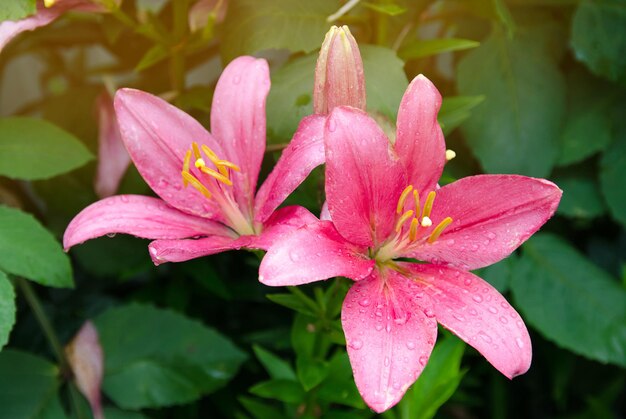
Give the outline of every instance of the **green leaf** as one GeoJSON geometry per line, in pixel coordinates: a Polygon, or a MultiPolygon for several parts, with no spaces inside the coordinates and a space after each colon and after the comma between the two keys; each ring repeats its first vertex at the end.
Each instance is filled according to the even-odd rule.
{"type": "Polygon", "coordinates": [[[442,341],[438,342],[434,349],[424,370],[418,379],[409,390],[400,403],[398,409],[401,413],[402,418],[421,419],[428,419],[434,417],[437,411],[454,393],[465,373],[459,369],[465,346],[464,342],[453,336],[449,336],[442,341]]]}
{"type": "Polygon", "coordinates": [[[279,379],[290,380],[294,382],[297,382],[296,376],[291,366],[285,361],[284,361],[270,352],[257,345],[253,345],[253,349],[255,354],[266,370],[272,379],[279,379]]]}
{"type": "Polygon", "coordinates": [[[409,82],[403,69],[404,63],[396,54],[393,50],[384,47],[371,45],[360,45],[360,50],[363,62],[366,84],[367,106],[368,111],[375,110],[395,121],[400,102],[409,82]]]}
{"type": "Polygon", "coordinates": [[[0,2],[0,22],[7,20],[15,21],[26,17],[35,13],[36,11],[36,0],[13,0],[7,1],[0,2]]]}
{"type": "Polygon", "coordinates": [[[540,177],[548,175],[556,159],[558,151],[557,145],[565,103],[565,91],[563,78],[545,43],[544,32],[523,32],[518,30],[516,39],[509,39],[500,31],[496,31],[479,47],[468,53],[458,65],[458,88],[461,95],[486,95],[485,101],[474,109],[471,118],[462,125],[468,144],[487,172],[496,173],[517,173],[540,177]]]}
{"type": "Polygon", "coordinates": [[[315,314],[312,310],[303,303],[301,299],[291,294],[269,294],[265,296],[269,299],[269,300],[303,314],[310,316],[314,316],[315,314]]]}
{"type": "Polygon", "coordinates": [[[240,402],[252,416],[253,418],[258,419],[283,419],[287,417],[274,407],[268,404],[259,401],[252,398],[244,397],[238,397],[240,402]]]}
{"type": "Polygon", "coordinates": [[[160,62],[167,58],[170,52],[162,44],[157,44],[148,50],[143,56],[135,68],[135,72],[140,72],[147,69],[160,62]]]}
{"type": "Polygon", "coordinates": [[[235,0],[228,3],[229,10],[224,25],[225,30],[222,45],[222,55],[229,61],[239,55],[249,54],[268,49],[287,49],[293,52],[311,52],[320,46],[329,27],[326,18],[340,6],[336,0],[320,0],[303,2],[290,0],[235,0]]]}
{"type": "Polygon", "coordinates": [[[288,142],[296,130],[300,119],[313,113],[313,96],[314,76],[317,54],[313,54],[296,59],[271,74],[272,87],[267,99],[267,122],[269,137],[280,142],[288,142]]]}
{"type": "Polygon", "coordinates": [[[110,407],[104,408],[104,417],[108,419],[147,419],[147,417],[140,413],[136,412],[125,411],[110,407]]]}
{"type": "Polygon", "coordinates": [[[270,380],[254,385],[249,391],[253,394],[261,397],[273,399],[288,403],[298,403],[302,402],[305,396],[305,393],[299,385],[290,380],[282,380],[270,380]]]}
{"type": "Polygon", "coordinates": [[[6,349],[0,353],[0,417],[15,419],[29,419],[37,417],[50,407],[49,405],[55,403],[57,391],[59,384],[59,370],[55,365],[40,357],[24,352],[6,349]]]}
{"type": "Polygon", "coordinates": [[[517,256],[513,254],[508,257],[496,263],[484,268],[480,270],[479,276],[484,279],[493,286],[501,293],[508,291],[510,284],[510,280],[514,264],[514,260],[517,256]]]}
{"type": "Polygon", "coordinates": [[[329,363],[306,357],[298,357],[296,362],[298,378],[305,391],[309,391],[323,381],[327,376],[329,372],[329,363]]]}
{"type": "Polygon", "coordinates": [[[95,320],[105,355],[105,375],[102,390],[119,406],[126,409],[154,408],[190,402],[221,387],[231,379],[245,359],[245,355],[226,338],[214,330],[206,327],[201,323],[169,310],[162,310],[148,305],[132,304],[109,310],[95,320]]]}
{"type": "Polygon", "coordinates": [[[328,375],[318,388],[318,397],[322,400],[333,403],[336,403],[352,407],[363,409],[365,405],[355,385],[352,370],[347,353],[344,351],[337,351],[329,362],[328,375]]]}
{"type": "Polygon", "coordinates": [[[523,253],[515,265],[511,286],[517,306],[524,315],[525,320],[543,334],[546,338],[575,353],[602,362],[606,362],[626,366],[626,292],[615,279],[593,264],[566,242],[555,236],[547,234],[537,234],[523,246],[523,253]]]}
{"type": "Polygon", "coordinates": [[[413,59],[436,55],[447,52],[463,50],[479,47],[480,43],[476,41],[466,39],[450,38],[442,38],[439,39],[415,40],[407,44],[398,51],[398,56],[402,59],[406,61],[413,59]]]}
{"type": "Polygon", "coordinates": [[[19,275],[46,286],[72,288],[73,280],[71,266],[68,258],[55,238],[32,216],[19,210],[0,205],[0,269],[10,274],[19,275]]]}
{"type": "Polygon", "coordinates": [[[600,163],[600,171],[599,176],[601,189],[612,216],[626,227],[626,188],[624,188],[624,173],[626,173],[626,125],[618,132],[617,139],[604,153],[600,163]]]}
{"type": "Polygon", "coordinates": [[[471,114],[471,110],[484,101],[485,97],[483,96],[457,96],[453,97],[444,97],[438,117],[439,122],[445,135],[447,135],[469,118],[471,114]]]}
{"type": "Polygon", "coordinates": [[[22,117],[0,118],[0,174],[11,178],[27,180],[46,179],[75,169],[83,165],[94,157],[81,142],[71,134],[48,122],[40,119],[22,117]]]}
{"type": "Polygon", "coordinates": [[[377,4],[375,3],[363,2],[362,5],[370,9],[385,15],[392,16],[397,16],[406,13],[407,9],[396,4],[392,3],[385,3],[377,4]]]}
{"type": "Polygon", "coordinates": [[[586,218],[588,219],[598,217],[605,213],[605,209],[602,198],[600,194],[600,189],[596,182],[593,178],[580,176],[562,177],[554,179],[555,183],[563,190],[563,195],[556,213],[575,218],[586,218]]]}
{"type": "Polygon", "coordinates": [[[622,0],[582,0],[578,6],[573,18],[572,27],[571,41],[576,57],[587,65],[594,73],[605,77],[613,81],[626,82],[626,6],[622,0]]]}
{"type": "Polygon", "coordinates": [[[562,166],[579,162],[599,151],[605,150],[612,140],[611,119],[610,111],[614,100],[615,88],[608,83],[602,83],[584,71],[573,71],[568,78],[568,90],[567,111],[560,144],[561,152],[557,163],[562,166]]]}
{"type": "Polygon", "coordinates": [[[293,349],[297,356],[312,357],[316,338],[315,327],[316,317],[307,316],[302,314],[297,314],[294,319],[291,331],[291,341],[293,349]]]}
{"type": "Polygon", "coordinates": [[[8,341],[9,335],[15,323],[15,314],[16,310],[15,301],[15,292],[13,286],[6,275],[0,270],[0,351],[8,341]]]}

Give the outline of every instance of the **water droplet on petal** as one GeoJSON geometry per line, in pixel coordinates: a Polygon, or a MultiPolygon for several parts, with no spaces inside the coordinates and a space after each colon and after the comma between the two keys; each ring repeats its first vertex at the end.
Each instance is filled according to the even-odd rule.
{"type": "Polygon", "coordinates": [[[233,78],[233,84],[237,85],[238,84],[240,83],[241,79],[240,75],[235,75],[233,78]]]}
{"type": "Polygon", "coordinates": [[[495,239],[496,238],[496,234],[492,232],[488,232],[486,235],[487,238],[491,240],[495,239]]]}
{"type": "Polygon", "coordinates": [[[518,347],[521,349],[524,347],[524,344],[522,340],[519,337],[515,339],[515,341],[518,347]]]}
{"type": "Polygon", "coordinates": [[[435,315],[434,311],[432,309],[428,308],[424,310],[424,314],[429,318],[433,318],[435,315]]]}
{"type": "Polygon", "coordinates": [[[116,233],[107,233],[106,236],[110,238],[112,238],[116,236],[116,233]]]}
{"type": "Polygon", "coordinates": [[[289,252],[289,256],[292,261],[295,262],[299,261],[300,257],[300,256],[297,249],[293,249],[293,250],[289,252]]]}
{"type": "Polygon", "coordinates": [[[490,313],[495,314],[499,311],[494,307],[489,307],[488,310],[490,313]]]}
{"type": "Polygon", "coordinates": [[[123,203],[128,203],[129,201],[129,197],[126,195],[121,195],[120,198],[123,203]]]}
{"type": "Polygon", "coordinates": [[[392,328],[391,329],[391,324],[388,323],[386,326],[386,330],[389,334],[391,332],[392,328]]]}
{"type": "Polygon", "coordinates": [[[423,366],[425,366],[428,361],[428,357],[426,356],[421,356],[419,359],[419,363],[423,366]]]}
{"type": "Polygon", "coordinates": [[[478,336],[483,340],[488,343],[490,343],[492,342],[492,338],[487,334],[486,333],[481,331],[481,332],[478,333],[478,336]]]}
{"type": "Polygon", "coordinates": [[[499,319],[502,324],[506,324],[508,323],[508,319],[504,316],[501,316],[499,319]]]}
{"type": "Polygon", "coordinates": [[[330,119],[328,122],[328,123],[327,127],[330,132],[334,132],[336,129],[336,123],[334,119],[330,119]]]}
{"type": "Polygon", "coordinates": [[[472,281],[472,279],[471,278],[467,278],[464,280],[464,284],[467,286],[471,285],[472,281]]]}
{"type": "Polygon", "coordinates": [[[357,350],[361,349],[363,346],[363,341],[359,339],[354,339],[350,341],[349,346],[354,349],[357,350]]]}
{"type": "Polygon", "coordinates": [[[383,329],[383,325],[381,323],[377,323],[375,326],[375,328],[377,331],[381,331],[383,329]]]}
{"type": "Polygon", "coordinates": [[[509,304],[506,302],[502,302],[501,304],[501,308],[502,307],[505,309],[509,308],[509,304]]]}
{"type": "Polygon", "coordinates": [[[406,344],[407,348],[410,350],[416,349],[414,348],[416,347],[414,342],[412,341],[408,341],[406,344]]]}
{"type": "Polygon", "coordinates": [[[476,295],[472,296],[472,298],[475,302],[479,303],[483,301],[483,298],[479,295],[476,295]]]}
{"type": "Polygon", "coordinates": [[[361,306],[366,307],[370,305],[371,303],[371,301],[367,298],[365,298],[361,300],[360,299],[359,303],[361,306]]]}
{"type": "Polygon", "coordinates": [[[384,365],[387,366],[391,365],[390,364],[390,360],[389,357],[385,357],[384,361],[384,365]]]}

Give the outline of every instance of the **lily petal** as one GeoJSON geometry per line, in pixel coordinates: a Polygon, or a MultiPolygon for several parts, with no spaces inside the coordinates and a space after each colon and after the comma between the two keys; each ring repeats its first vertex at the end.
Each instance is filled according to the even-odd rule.
{"type": "Polygon", "coordinates": [[[193,141],[206,145],[219,155],[223,155],[221,147],[206,130],[193,118],[160,98],[138,90],[125,88],[118,90],[115,96],[114,105],[122,138],[130,155],[138,170],[147,183],[160,197],[179,210],[204,217],[224,221],[219,206],[212,200],[206,199],[192,187],[184,188],[181,173],[185,154],[193,141]]]}
{"type": "Polygon", "coordinates": [[[236,238],[216,235],[199,239],[167,240],[156,240],[150,243],[149,248],[150,255],[155,265],[159,265],[166,262],[181,262],[230,250],[238,250],[245,247],[249,247],[250,242],[254,236],[243,236],[236,238]]]}
{"type": "Polygon", "coordinates": [[[95,190],[99,197],[102,198],[113,195],[117,190],[121,180],[131,161],[130,157],[122,141],[114,111],[112,99],[107,93],[102,93],[97,100],[99,122],[98,151],[98,163],[95,180],[95,190]]]}
{"type": "Polygon", "coordinates": [[[237,203],[244,213],[251,213],[254,204],[253,200],[266,143],[266,128],[265,105],[270,86],[269,70],[266,60],[243,56],[232,61],[224,70],[216,86],[213,99],[211,113],[211,130],[216,139],[221,143],[226,159],[239,166],[241,172],[232,172],[233,190],[237,203]]]}
{"type": "Polygon", "coordinates": [[[326,193],[330,214],[335,225],[343,237],[350,241],[367,247],[383,242],[393,230],[397,201],[406,185],[405,170],[393,151],[387,138],[375,121],[365,113],[354,108],[340,107],[334,109],[328,119],[325,132],[326,158],[326,193]]]}
{"type": "Polygon", "coordinates": [[[367,277],[370,273],[374,266],[374,261],[365,258],[362,252],[366,249],[358,249],[339,234],[332,223],[327,221],[322,221],[309,224],[295,231],[282,240],[275,242],[263,259],[259,269],[259,281],[269,286],[298,285],[326,279],[337,276],[343,276],[358,280],[367,277]]]}
{"type": "Polygon", "coordinates": [[[305,207],[295,206],[289,206],[276,210],[264,225],[264,228],[260,235],[254,237],[250,245],[251,247],[264,250],[267,250],[275,243],[283,240],[294,231],[308,224],[317,223],[319,220],[309,211],[305,207]]]}
{"type": "Polygon", "coordinates": [[[423,289],[433,300],[436,320],[480,352],[493,366],[510,379],[527,371],[531,365],[532,351],[530,337],[522,319],[497,290],[480,278],[468,272],[427,264],[411,264],[403,264],[416,277],[416,283],[423,285],[423,289]]]}
{"type": "Polygon", "coordinates": [[[413,251],[408,252],[407,256],[415,258],[459,267],[465,270],[477,269],[497,262],[510,254],[542,226],[554,214],[563,192],[554,184],[546,180],[514,175],[480,175],[465,178],[445,186],[438,190],[431,215],[434,225],[446,217],[451,217],[453,221],[433,244],[426,243],[413,251]]]}
{"type": "Polygon", "coordinates": [[[210,234],[228,235],[230,230],[219,223],[184,213],[168,205],[160,199],[137,195],[119,195],[101,200],[83,209],[69,224],[64,234],[63,243],[65,250],[84,241],[108,234],[122,233],[150,239],[178,239],[210,234]]]}
{"type": "Polygon", "coordinates": [[[260,188],[256,196],[255,209],[255,220],[262,223],[267,220],[275,209],[286,199],[288,195],[296,189],[314,168],[324,163],[325,155],[323,138],[324,132],[325,116],[313,115],[305,118],[301,121],[293,138],[282,154],[274,168],[260,188]]]}
{"type": "Polygon", "coordinates": [[[418,378],[427,362],[434,345],[437,333],[437,325],[433,315],[427,316],[425,312],[434,313],[430,299],[422,293],[417,293],[409,287],[414,284],[396,272],[389,270],[383,274],[387,276],[384,280],[375,273],[369,278],[354,284],[345,298],[342,310],[342,325],[346,337],[348,353],[354,373],[355,382],[363,398],[369,407],[380,413],[398,403],[408,388],[418,378]]]}
{"type": "Polygon", "coordinates": [[[420,74],[409,85],[402,99],[399,109],[397,123],[397,133],[395,145],[395,149],[405,165],[409,182],[424,196],[433,189],[441,176],[445,162],[445,145],[443,133],[437,119],[437,114],[441,106],[442,98],[436,87],[424,76],[420,74]]]}

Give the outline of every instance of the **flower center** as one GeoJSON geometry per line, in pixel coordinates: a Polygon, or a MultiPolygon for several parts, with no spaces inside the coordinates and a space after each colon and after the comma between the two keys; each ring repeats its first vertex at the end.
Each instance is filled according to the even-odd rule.
{"type": "Polygon", "coordinates": [[[183,162],[182,177],[184,187],[191,185],[206,198],[215,200],[222,209],[228,221],[228,225],[240,235],[254,235],[255,231],[250,222],[242,213],[232,195],[232,188],[231,171],[241,171],[237,165],[229,161],[220,159],[215,152],[205,145],[199,146],[197,142],[192,142],[191,147],[186,153],[183,162]],[[212,167],[207,166],[207,160],[211,163],[212,167]],[[192,156],[194,160],[191,166],[192,156]]]}
{"type": "Polygon", "coordinates": [[[442,220],[432,229],[433,223],[430,217],[432,209],[436,196],[436,191],[429,192],[422,207],[420,197],[418,190],[414,189],[413,185],[409,185],[404,189],[399,198],[396,209],[397,219],[395,226],[396,235],[390,240],[383,244],[376,253],[376,259],[381,262],[387,261],[396,257],[404,250],[410,247],[418,246],[426,243],[431,244],[435,242],[443,232],[454,220],[450,217],[446,217],[442,220]],[[405,211],[407,205],[409,209],[405,211]]]}

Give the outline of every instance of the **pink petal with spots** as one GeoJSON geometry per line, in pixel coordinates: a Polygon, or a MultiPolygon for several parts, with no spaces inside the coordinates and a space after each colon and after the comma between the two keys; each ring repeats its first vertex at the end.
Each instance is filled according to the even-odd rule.
{"type": "Polygon", "coordinates": [[[380,413],[390,408],[400,401],[406,391],[421,374],[433,348],[437,333],[437,326],[429,297],[417,291],[418,287],[397,272],[388,270],[384,279],[375,274],[369,278],[354,284],[344,300],[342,311],[342,325],[346,337],[348,354],[353,368],[355,381],[360,393],[369,407],[380,413]]]}
{"type": "Polygon", "coordinates": [[[192,214],[223,221],[221,210],[214,200],[209,200],[191,186],[184,188],[181,174],[184,158],[193,141],[207,145],[220,156],[224,155],[220,145],[216,142],[206,129],[190,116],[156,96],[135,89],[119,89],[115,96],[114,105],[122,139],[137,169],[148,184],[160,197],[179,210],[192,214]]]}
{"type": "Polygon", "coordinates": [[[262,260],[259,270],[259,281],[270,286],[298,285],[326,279],[337,276],[345,276],[355,280],[359,280],[369,275],[374,265],[374,261],[366,258],[363,253],[366,249],[358,249],[339,234],[332,223],[327,221],[322,221],[309,224],[295,231],[285,238],[275,242],[262,260]]]}
{"type": "Polygon", "coordinates": [[[269,69],[265,60],[247,56],[235,58],[225,69],[216,86],[213,99],[211,113],[211,129],[214,136],[220,143],[225,153],[224,158],[240,166],[241,172],[232,172],[233,190],[236,201],[244,214],[252,212],[254,195],[256,191],[257,180],[266,145],[266,122],[265,105],[270,86],[269,69]]]}
{"type": "Polygon", "coordinates": [[[405,171],[402,165],[385,135],[373,119],[363,112],[353,108],[341,107],[334,109],[328,119],[325,134],[326,156],[326,193],[329,210],[334,224],[343,237],[354,243],[369,247],[383,242],[393,231],[397,201],[406,185],[405,171]]]}
{"type": "Polygon", "coordinates": [[[267,250],[275,243],[283,240],[294,231],[308,224],[315,223],[319,221],[312,213],[305,208],[300,206],[288,206],[276,210],[266,222],[260,235],[254,237],[251,242],[250,246],[258,249],[267,250]]]}
{"type": "Polygon", "coordinates": [[[112,100],[108,93],[103,93],[98,97],[97,102],[99,124],[98,147],[98,162],[95,179],[95,190],[98,196],[102,198],[115,194],[124,175],[131,161],[130,157],[122,140],[115,115],[112,100]]]}
{"type": "Polygon", "coordinates": [[[324,163],[325,155],[323,137],[326,117],[315,115],[303,118],[289,145],[283,152],[274,168],[260,188],[256,196],[255,209],[255,220],[259,222],[265,222],[276,208],[301,184],[314,168],[324,163]]]}
{"type": "Polygon", "coordinates": [[[242,248],[249,247],[251,241],[254,236],[243,236],[236,238],[221,236],[211,236],[198,239],[168,240],[156,240],[150,243],[149,248],[150,255],[155,265],[159,265],[166,262],[181,262],[230,250],[238,250],[242,248]]]}
{"type": "Polygon", "coordinates": [[[402,265],[410,270],[417,283],[423,284],[423,289],[432,299],[437,321],[479,351],[493,366],[510,379],[527,371],[531,365],[532,353],[530,337],[522,319],[497,290],[480,278],[468,272],[427,264],[410,264],[406,263],[402,265]]]}
{"type": "Polygon", "coordinates": [[[437,115],[441,105],[442,99],[436,87],[424,76],[420,74],[411,82],[402,99],[398,114],[395,148],[406,167],[409,182],[423,195],[434,189],[442,173],[445,162],[445,145],[443,133],[437,119],[437,115]]]}
{"type": "Polygon", "coordinates": [[[459,267],[466,270],[475,269],[492,264],[508,256],[542,226],[556,211],[562,192],[555,184],[546,180],[513,175],[482,175],[463,178],[438,190],[431,215],[433,226],[430,231],[444,218],[449,216],[454,220],[444,231],[436,242],[431,244],[427,243],[406,254],[410,257],[459,267]]]}
{"type": "Polygon", "coordinates": [[[160,199],[137,195],[120,195],[103,199],[83,209],[70,223],[64,233],[63,243],[65,250],[84,241],[108,234],[122,233],[150,239],[178,239],[197,236],[217,234],[222,236],[230,234],[230,230],[219,223],[184,213],[168,205],[160,199]]]}

